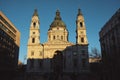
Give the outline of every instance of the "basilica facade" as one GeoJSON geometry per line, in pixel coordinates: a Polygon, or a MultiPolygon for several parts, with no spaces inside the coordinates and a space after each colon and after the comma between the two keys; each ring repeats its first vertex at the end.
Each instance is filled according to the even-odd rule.
{"type": "MultiPolygon", "coordinates": [[[[76,22],[76,27],[73,28],[76,28],[76,44],[73,43],[68,41],[68,30],[66,25],[62,20],[61,16],[60,15],[60,11],[58,10],[57,9],[55,17],[48,30],[48,41],[44,43],[41,43],[40,40],[40,21],[39,19],[37,10],[34,11],[31,21],[30,28],[30,30],[28,42],[27,48],[28,46],[27,53],[27,72],[30,73],[37,73],[42,74],[55,72],[56,71],[64,73],[76,73],[87,72],[89,71],[88,54],[88,42],[86,33],[86,29],[83,15],[80,9],[78,9],[77,17],[76,22]]],[[[70,33],[72,33],[71,31],[70,33]]]]}

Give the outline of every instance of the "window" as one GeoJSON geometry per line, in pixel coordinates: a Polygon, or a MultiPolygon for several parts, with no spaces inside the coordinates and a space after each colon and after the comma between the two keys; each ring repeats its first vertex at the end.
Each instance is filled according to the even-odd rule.
{"type": "Polygon", "coordinates": [[[83,34],[83,31],[81,31],[81,34],[83,34]]]}
{"type": "Polygon", "coordinates": [[[40,56],[42,56],[42,52],[40,50],[40,56]]]}
{"type": "Polygon", "coordinates": [[[77,52],[74,51],[73,54],[75,57],[77,54],[77,52]]]}
{"type": "Polygon", "coordinates": [[[35,43],[35,38],[32,38],[32,43],[35,43]]]}
{"type": "Polygon", "coordinates": [[[0,18],[6,25],[10,27],[11,30],[15,33],[16,33],[16,30],[4,19],[1,15],[0,18]]]}
{"type": "Polygon", "coordinates": [[[81,21],[80,23],[80,27],[83,27],[83,23],[81,21]]]}
{"type": "Polygon", "coordinates": [[[78,60],[76,59],[78,58],[74,58],[73,61],[73,66],[76,67],[77,67],[78,60]]]}
{"type": "Polygon", "coordinates": [[[81,51],[83,56],[85,56],[85,50],[83,50],[81,51]]]}
{"type": "Polygon", "coordinates": [[[0,23],[0,27],[2,27],[2,23],[0,23]]]}
{"type": "Polygon", "coordinates": [[[33,24],[34,28],[36,25],[35,21],[33,24]]]}
{"type": "Polygon", "coordinates": [[[32,33],[35,34],[35,32],[32,33]]]}
{"type": "Polygon", "coordinates": [[[49,40],[51,38],[50,34],[49,36],[49,40]]]}
{"type": "Polygon", "coordinates": [[[120,21],[120,17],[118,17],[118,21],[120,21]]]}
{"type": "Polygon", "coordinates": [[[61,40],[63,40],[63,36],[61,36],[61,40]]]}
{"type": "Polygon", "coordinates": [[[86,59],[82,59],[82,67],[86,67],[86,59]]]}
{"type": "Polygon", "coordinates": [[[34,63],[33,59],[30,59],[30,68],[33,68],[34,67],[34,63]]]}
{"type": "Polygon", "coordinates": [[[53,36],[53,41],[55,38],[55,36],[53,36]]]}
{"type": "Polygon", "coordinates": [[[50,69],[51,69],[55,68],[53,66],[53,59],[50,59],[50,69]]]}
{"type": "Polygon", "coordinates": [[[66,67],[66,57],[63,58],[63,64],[65,70],[66,67]]]}
{"type": "Polygon", "coordinates": [[[85,53],[85,50],[82,50],[82,53],[85,53]]]}
{"type": "Polygon", "coordinates": [[[41,69],[43,65],[43,60],[39,60],[39,65],[41,69]]]}
{"type": "Polygon", "coordinates": [[[57,35],[57,39],[59,39],[59,35],[57,35]]]}
{"type": "Polygon", "coordinates": [[[34,56],[34,51],[32,51],[31,54],[31,56],[34,56]]]}
{"type": "Polygon", "coordinates": [[[84,38],[81,38],[81,42],[84,42],[84,38]]]}

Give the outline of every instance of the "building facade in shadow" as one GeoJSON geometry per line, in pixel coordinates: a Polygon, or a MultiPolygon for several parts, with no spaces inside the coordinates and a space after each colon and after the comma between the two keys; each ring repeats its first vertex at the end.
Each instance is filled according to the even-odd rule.
{"type": "Polygon", "coordinates": [[[101,49],[102,55],[103,69],[103,73],[105,73],[104,78],[104,80],[119,80],[120,78],[119,76],[120,72],[120,57],[119,59],[120,55],[120,10],[119,8],[116,12],[109,20],[102,28],[99,33],[100,39],[101,49]]]}
{"type": "MultiPolygon", "coordinates": [[[[86,29],[83,15],[82,14],[80,8],[78,11],[76,22],[76,44],[69,42],[68,37],[68,30],[66,25],[62,20],[59,10],[56,11],[56,14],[54,20],[51,24],[49,29],[48,30],[48,41],[44,43],[40,43],[40,22],[39,17],[37,11],[36,9],[32,17],[30,28],[30,32],[28,42],[28,46],[27,63],[27,73],[30,74],[50,74],[56,72],[61,74],[62,73],[75,73],[80,74],[78,73],[88,72],[89,70],[88,53],[88,42],[86,33],[86,29]]],[[[75,28],[74,26],[73,28],[75,28]]],[[[71,31],[70,33],[72,33],[71,31]]]]}
{"type": "Polygon", "coordinates": [[[11,76],[14,76],[15,71],[17,70],[18,60],[19,53],[20,39],[20,33],[16,27],[11,22],[2,12],[1,10],[0,13],[0,70],[1,80],[3,76],[4,79],[3,80],[9,79],[13,77],[11,76]]]}

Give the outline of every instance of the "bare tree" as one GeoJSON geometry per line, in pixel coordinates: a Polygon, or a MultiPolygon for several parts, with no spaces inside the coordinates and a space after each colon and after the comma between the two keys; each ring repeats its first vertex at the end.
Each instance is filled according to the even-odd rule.
{"type": "Polygon", "coordinates": [[[95,47],[91,49],[90,57],[97,58],[101,58],[101,54],[97,48],[95,47]]]}

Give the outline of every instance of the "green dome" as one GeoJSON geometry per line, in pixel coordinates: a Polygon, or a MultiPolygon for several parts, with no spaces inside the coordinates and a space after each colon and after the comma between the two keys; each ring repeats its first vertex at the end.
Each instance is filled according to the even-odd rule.
{"type": "Polygon", "coordinates": [[[60,16],[60,13],[58,9],[56,12],[56,15],[53,22],[51,23],[50,28],[51,30],[51,28],[59,26],[60,27],[66,28],[66,26],[64,22],[62,20],[60,16]]]}
{"type": "Polygon", "coordinates": [[[61,20],[54,20],[50,26],[51,27],[56,27],[57,26],[62,27],[66,27],[65,23],[61,20]]]}

